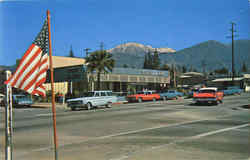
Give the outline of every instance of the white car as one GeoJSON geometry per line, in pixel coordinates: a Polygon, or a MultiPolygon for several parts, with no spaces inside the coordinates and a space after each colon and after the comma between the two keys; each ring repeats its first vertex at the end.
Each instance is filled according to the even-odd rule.
{"type": "Polygon", "coordinates": [[[72,109],[70,110],[75,110],[78,108],[85,108],[89,110],[93,108],[95,108],[99,106],[105,106],[109,108],[111,107],[111,104],[117,102],[117,98],[116,96],[112,96],[112,91],[92,91],[94,92],[89,92],[85,93],[83,97],[79,98],[71,99],[67,100],[67,106],[72,109]]]}

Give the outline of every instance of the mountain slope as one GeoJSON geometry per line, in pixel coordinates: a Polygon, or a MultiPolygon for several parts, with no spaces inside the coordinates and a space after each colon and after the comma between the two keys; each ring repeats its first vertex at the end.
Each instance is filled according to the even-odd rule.
{"type": "MultiPolygon", "coordinates": [[[[205,65],[206,70],[209,71],[220,68],[225,67],[231,70],[232,56],[231,44],[224,44],[214,40],[210,40],[205,42],[186,48],[176,52],[172,51],[165,54],[164,55],[162,51],[160,55],[161,64],[174,64],[182,66],[184,65],[189,68],[191,67],[196,69],[202,72],[202,67],[205,65]]],[[[116,66],[121,67],[125,64],[131,67],[142,68],[144,60],[145,53],[149,50],[153,53],[154,49],[149,49],[150,47],[139,44],[133,43],[129,43],[127,44],[121,45],[109,51],[113,56],[116,61],[116,66]]],[[[250,40],[235,40],[235,66],[236,70],[239,70],[244,62],[250,67],[250,40]]]]}

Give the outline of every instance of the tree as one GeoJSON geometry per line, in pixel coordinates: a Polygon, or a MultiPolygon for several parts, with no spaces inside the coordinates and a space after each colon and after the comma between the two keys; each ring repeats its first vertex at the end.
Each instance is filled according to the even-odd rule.
{"type": "Polygon", "coordinates": [[[144,69],[148,69],[148,55],[146,53],[144,59],[144,63],[143,67],[144,69]]]}
{"type": "Polygon", "coordinates": [[[183,65],[181,69],[182,71],[182,73],[186,73],[187,71],[187,69],[185,65],[183,65]]]}
{"type": "Polygon", "coordinates": [[[127,64],[123,64],[123,68],[128,68],[128,65],[127,64]]]}
{"type": "Polygon", "coordinates": [[[143,68],[146,69],[152,69],[153,65],[152,55],[149,50],[147,54],[145,54],[144,64],[143,68]]]}
{"type": "Polygon", "coordinates": [[[157,49],[156,48],[153,55],[152,64],[152,68],[150,69],[159,69],[160,65],[160,61],[158,51],[157,53],[157,49]]]}
{"type": "Polygon", "coordinates": [[[223,68],[214,70],[214,73],[219,74],[228,74],[228,69],[224,67],[223,68]]]}
{"type": "Polygon", "coordinates": [[[170,68],[168,65],[168,64],[164,64],[161,68],[161,70],[168,70],[169,72],[170,68]]]}
{"type": "Polygon", "coordinates": [[[241,68],[241,72],[243,72],[243,73],[248,71],[247,67],[244,61],[241,68]]]}
{"type": "Polygon", "coordinates": [[[71,50],[70,48],[69,56],[67,57],[75,57],[72,49],[72,44],[71,46],[71,50]]]}
{"type": "Polygon", "coordinates": [[[86,60],[87,68],[88,72],[93,73],[95,70],[97,74],[97,90],[100,90],[100,79],[101,73],[107,73],[112,72],[112,70],[114,66],[115,62],[113,58],[112,60],[112,54],[109,53],[104,50],[100,50],[98,51],[92,52],[89,57],[86,58],[86,60]]]}

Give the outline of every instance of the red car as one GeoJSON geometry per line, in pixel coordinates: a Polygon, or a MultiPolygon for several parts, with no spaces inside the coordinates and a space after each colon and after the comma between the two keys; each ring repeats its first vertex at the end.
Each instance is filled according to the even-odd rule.
{"type": "Polygon", "coordinates": [[[193,95],[193,99],[197,104],[204,103],[211,103],[217,105],[219,101],[221,104],[223,100],[223,92],[217,90],[219,89],[215,88],[201,88],[198,92],[194,92],[193,95]]]}
{"type": "Polygon", "coordinates": [[[142,92],[138,92],[137,94],[130,95],[126,97],[128,102],[135,102],[150,101],[155,101],[160,99],[160,95],[156,93],[155,93],[152,91],[140,91],[142,92]]]}

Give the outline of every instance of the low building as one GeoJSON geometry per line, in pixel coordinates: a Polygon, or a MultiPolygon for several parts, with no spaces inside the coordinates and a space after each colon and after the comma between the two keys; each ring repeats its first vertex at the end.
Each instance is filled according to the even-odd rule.
{"type": "Polygon", "coordinates": [[[218,78],[213,80],[208,84],[211,86],[215,86],[221,88],[223,88],[231,86],[239,86],[240,88],[244,88],[244,77],[235,77],[233,82],[232,78],[218,78]]]}
{"type": "MultiPolygon", "coordinates": [[[[164,87],[170,84],[170,77],[168,71],[156,70],[144,69],[122,68],[113,68],[113,72],[106,74],[101,74],[101,90],[111,90],[115,92],[132,92],[139,91],[144,89],[148,89],[159,90],[164,87]]],[[[55,83],[54,85],[55,93],[60,93],[65,94],[69,93],[74,94],[75,92],[79,93],[85,91],[93,90],[97,89],[97,77],[96,73],[88,73],[85,64],[85,60],[81,58],[77,58],[63,57],[53,56],[54,79],[55,83]]],[[[51,90],[49,83],[46,83],[46,89],[47,91],[51,90]]],[[[50,82],[50,72],[47,77],[48,77],[47,82],[50,82]]]]}
{"type": "Polygon", "coordinates": [[[206,76],[205,78],[204,74],[197,72],[186,72],[179,76],[179,80],[178,83],[180,87],[191,87],[197,85],[201,85],[205,83],[206,83],[206,76]]]}

